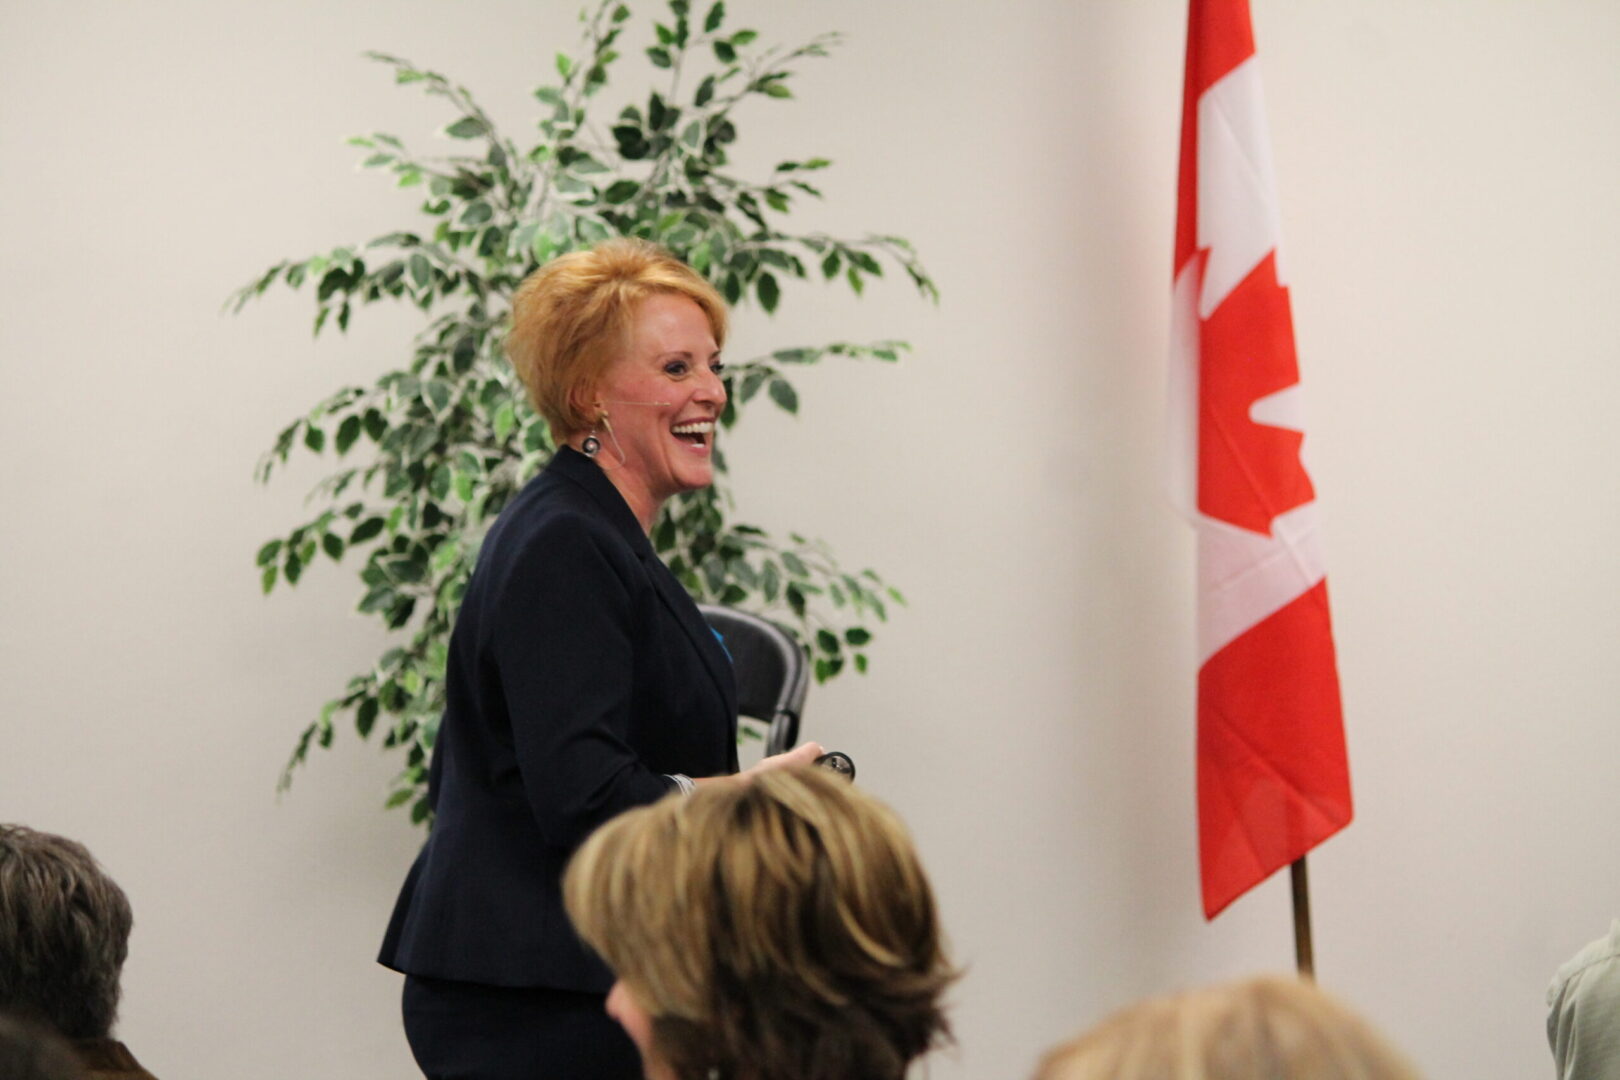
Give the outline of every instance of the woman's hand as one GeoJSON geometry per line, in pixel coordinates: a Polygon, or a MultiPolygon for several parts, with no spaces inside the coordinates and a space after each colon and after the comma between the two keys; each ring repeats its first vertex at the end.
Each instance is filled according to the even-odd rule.
{"type": "Polygon", "coordinates": [[[746,778],[753,774],[777,768],[793,768],[810,766],[825,752],[820,744],[812,741],[780,754],[765,757],[739,775],[746,778]]]}
{"type": "Polygon", "coordinates": [[[693,783],[698,786],[717,783],[748,783],[759,773],[772,769],[806,767],[811,766],[825,751],[819,743],[811,741],[780,754],[764,758],[749,768],[731,776],[703,778],[693,778],[693,783]]]}

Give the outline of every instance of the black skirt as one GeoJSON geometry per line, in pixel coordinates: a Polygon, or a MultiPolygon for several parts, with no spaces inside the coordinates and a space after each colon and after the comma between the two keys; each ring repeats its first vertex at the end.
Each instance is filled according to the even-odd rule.
{"type": "Polygon", "coordinates": [[[605,995],[543,988],[505,988],[457,981],[406,976],[403,994],[404,1027],[413,1055],[428,1080],[643,1080],[638,1051],[618,1023],[604,1012],[605,995]]]}

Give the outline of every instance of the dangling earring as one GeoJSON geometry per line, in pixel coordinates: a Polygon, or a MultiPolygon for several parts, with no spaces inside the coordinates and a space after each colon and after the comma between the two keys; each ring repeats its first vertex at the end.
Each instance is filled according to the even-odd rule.
{"type": "Polygon", "coordinates": [[[607,425],[607,415],[605,410],[600,410],[598,416],[597,422],[581,444],[581,452],[589,458],[594,458],[599,452],[601,448],[601,442],[596,433],[597,425],[607,425]]]}

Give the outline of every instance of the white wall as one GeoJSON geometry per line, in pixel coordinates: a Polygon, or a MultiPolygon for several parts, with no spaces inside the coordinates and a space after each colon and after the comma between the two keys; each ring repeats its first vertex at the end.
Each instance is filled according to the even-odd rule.
{"type": "MultiPolygon", "coordinates": [[[[273,296],[232,320],[217,313],[224,295],[270,261],[393,228],[410,203],[353,170],[347,135],[376,128],[419,136],[445,116],[356,55],[370,47],[404,53],[471,84],[500,119],[527,123],[527,90],[573,33],[570,4],[107,2],[0,6],[0,487],[10,499],[0,552],[0,816],[84,839],[126,888],[137,910],[121,1034],[160,1077],[365,1078],[414,1074],[397,1022],[397,978],[370,961],[417,836],[379,805],[396,762],[346,734],[276,802],[273,781],[296,730],[381,640],[353,607],[350,570],[313,572],[293,595],[259,596],[251,554],[298,513],[312,465],[259,490],[250,472],[275,430],[330,389],[397,364],[413,324],[407,313],[366,311],[347,341],[309,342],[307,295],[273,296]]],[[[855,754],[865,783],[903,811],[923,846],[966,977],[955,997],[960,1050],[933,1065],[939,1079],[1026,1075],[1038,1050],[1138,995],[1291,962],[1285,882],[1272,881],[1209,925],[1198,914],[1194,839],[1190,537],[1162,497],[1162,395],[1184,11],[1179,3],[962,2],[732,2],[735,16],[782,39],[842,28],[849,45],[798,77],[799,101],[756,108],[741,124],[745,161],[821,152],[838,162],[807,222],[844,232],[895,231],[916,241],[945,293],[936,309],[891,283],[858,302],[815,285],[790,290],[775,322],[744,314],[734,352],[827,338],[908,337],[917,353],[901,366],[829,366],[802,379],[803,419],[756,414],[730,443],[745,514],[765,524],[823,534],[851,564],[881,567],[912,597],[876,650],[873,674],[812,692],[806,733],[855,754]]],[[[1618,494],[1620,323],[1620,8],[1593,0],[1373,0],[1353,6],[1256,0],[1319,492],[1324,504],[1359,819],[1312,858],[1321,978],[1384,1025],[1434,1077],[1520,1078],[1546,1069],[1542,995],[1551,970],[1620,911],[1618,494]]]]}

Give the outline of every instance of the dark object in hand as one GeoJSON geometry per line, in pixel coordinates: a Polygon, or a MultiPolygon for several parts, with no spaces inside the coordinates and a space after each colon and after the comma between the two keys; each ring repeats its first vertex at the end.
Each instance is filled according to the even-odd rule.
{"type": "Polygon", "coordinates": [[[842,776],[851,781],[855,779],[856,771],[854,763],[849,756],[841,752],[834,751],[826,753],[815,759],[814,764],[819,767],[827,769],[842,776]]]}

